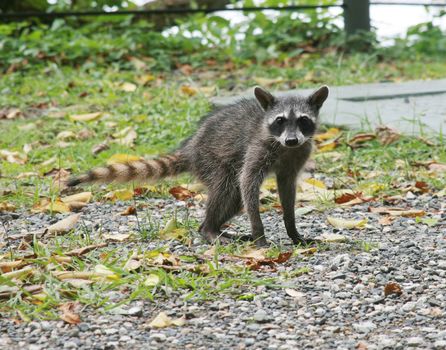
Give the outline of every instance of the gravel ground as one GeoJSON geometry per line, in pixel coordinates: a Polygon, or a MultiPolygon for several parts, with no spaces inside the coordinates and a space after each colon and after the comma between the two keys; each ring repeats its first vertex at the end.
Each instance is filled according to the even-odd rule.
{"type": "MultiPolygon", "coordinates": [[[[426,194],[397,204],[424,210],[439,219],[439,224],[433,227],[417,223],[411,218],[397,218],[390,226],[381,226],[378,222],[380,215],[367,212],[368,204],[311,213],[297,219],[301,234],[312,237],[324,233],[342,233],[351,239],[346,243],[330,243],[330,249],[300,258],[293,258],[278,267],[278,272],[269,272],[273,276],[308,266],[311,272],[282,282],[298,293],[290,297],[284,290],[253,286],[244,291],[256,294],[253,301],[239,300],[223,295],[221,300],[205,302],[184,301],[179,294],[174,294],[168,299],[157,299],[153,301],[136,301],[122,308],[120,314],[112,314],[89,308],[81,311],[82,322],[76,326],[59,321],[39,321],[17,324],[7,319],[0,319],[0,348],[11,349],[264,349],[446,349],[446,217],[444,201],[426,194]],[[369,218],[368,228],[361,230],[336,230],[326,223],[326,215],[350,218],[369,218]],[[172,317],[186,316],[188,322],[182,327],[152,329],[147,325],[162,310],[172,317]],[[390,295],[384,298],[384,287],[390,282],[397,282],[403,290],[402,296],[390,295]],[[370,241],[372,249],[366,252],[352,241],[370,241]]],[[[118,215],[129,203],[91,205],[83,209],[83,223],[88,227],[101,228],[103,232],[132,231],[136,224],[135,217],[118,215]]],[[[8,232],[12,234],[43,227],[61,218],[22,212],[8,222],[8,232]]],[[[287,249],[288,241],[279,215],[275,211],[262,214],[269,240],[287,249]]],[[[186,209],[178,202],[167,200],[147,200],[152,221],[157,220],[176,209],[182,216],[186,209]]],[[[171,251],[177,253],[192,252],[208,247],[197,237],[189,248],[177,242],[170,242],[171,251]]],[[[248,224],[246,216],[235,219],[231,229],[242,232],[247,230],[248,224]]],[[[189,216],[198,218],[202,217],[202,206],[189,209],[189,216]]],[[[147,249],[154,249],[160,242],[146,242],[147,249]]],[[[112,291],[109,297],[119,299],[119,293],[112,291]]],[[[265,277],[267,272],[258,272],[265,277]]]]}

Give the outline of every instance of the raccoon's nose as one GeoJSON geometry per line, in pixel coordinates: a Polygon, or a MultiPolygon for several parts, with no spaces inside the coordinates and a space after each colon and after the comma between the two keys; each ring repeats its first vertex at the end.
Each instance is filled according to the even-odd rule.
{"type": "Polygon", "coordinates": [[[299,141],[298,138],[286,138],[285,141],[285,145],[288,146],[294,146],[298,145],[299,141]]]}

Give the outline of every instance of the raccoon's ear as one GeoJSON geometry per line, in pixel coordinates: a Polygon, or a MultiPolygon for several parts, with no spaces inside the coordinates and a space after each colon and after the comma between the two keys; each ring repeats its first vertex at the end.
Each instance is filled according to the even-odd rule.
{"type": "Polygon", "coordinates": [[[322,86],[308,97],[308,103],[315,106],[319,109],[323,104],[327,98],[329,93],[329,90],[327,86],[322,86]]]}
{"type": "Polygon", "coordinates": [[[258,86],[256,86],[254,90],[254,93],[257,100],[265,111],[267,110],[274,104],[275,100],[274,96],[270,93],[264,89],[258,86]]]}

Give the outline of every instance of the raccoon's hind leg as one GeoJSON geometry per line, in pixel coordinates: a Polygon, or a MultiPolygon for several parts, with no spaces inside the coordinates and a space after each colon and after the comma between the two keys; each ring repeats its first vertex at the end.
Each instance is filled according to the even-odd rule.
{"type": "Polygon", "coordinates": [[[231,179],[225,179],[227,180],[216,185],[210,187],[206,209],[206,215],[204,220],[200,227],[199,231],[207,241],[211,243],[217,240],[226,243],[230,241],[228,236],[220,233],[220,229],[222,225],[238,213],[239,213],[242,207],[242,202],[240,190],[235,184],[236,182],[231,179]]]}

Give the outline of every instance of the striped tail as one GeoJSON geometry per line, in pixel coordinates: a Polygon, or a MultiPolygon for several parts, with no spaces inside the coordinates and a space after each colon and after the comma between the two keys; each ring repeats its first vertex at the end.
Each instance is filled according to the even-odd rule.
{"type": "Polygon", "coordinates": [[[170,154],[172,155],[161,156],[157,159],[149,160],[132,161],[127,163],[119,163],[93,169],[87,173],[70,179],[67,184],[70,187],[85,183],[99,182],[102,183],[116,182],[145,181],[150,179],[154,180],[170,176],[173,176],[188,170],[187,162],[182,157],[180,154],[170,154]]]}

